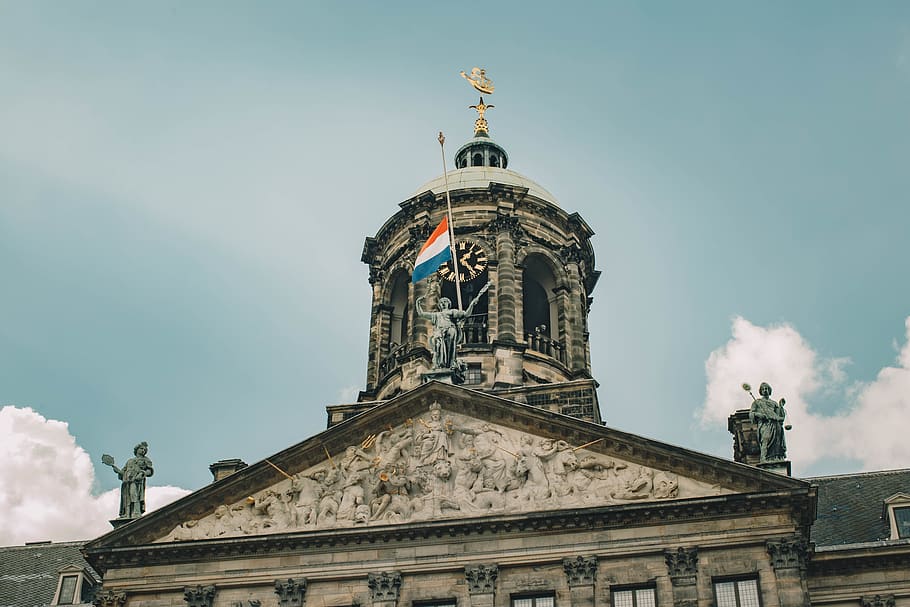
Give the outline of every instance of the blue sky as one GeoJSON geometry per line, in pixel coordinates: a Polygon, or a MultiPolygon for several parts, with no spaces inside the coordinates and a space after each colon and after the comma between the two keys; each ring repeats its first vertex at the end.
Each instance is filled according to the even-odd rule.
{"type": "MultiPolygon", "coordinates": [[[[799,336],[788,342],[813,354],[820,380],[806,383],[779,373],[774,395],[799,395],[806,411],[828,419],[860,410],[862,390],[895,362],[907,339],[904,321],[910,313],[907,230],[910,220],[910,4],[903,2],[472,3],[0,2],[0,401],[69,423],[69,431],[98,467],[95,492],[114,488],[117,478],[98,464],[103,451],[125,459],[137,441],[148,440],[158,483],[195,489],[209,481],[208,463],[232,456],[254,462],[325,428],[324,405],[344,401],[364,385],[370,298],[361,246],[418,186],[441,173],[436,132],[446,131],[450,154],[471,135],[474,94],[457,72],[484,65],[497,86],[489,118],[492,136],[510,153],[511,168],[539,182],[592,226],[600,279],[591,316],[592,355],[603,413],[609,425],[728,458],[732,451],[718,403],[707,397],[706,360],[735,352],[737,318],[755,329],[756,348],[786,328],[799,336]]],[[[846,472],[870,465],[858,456],[808,457],[795,429],[790,439],[797,474],[846,472]]],[[[729,381],[759,383],[772,370],[756,360],[751,375],[729,381]]],[[[748,407],[740,392],[726,409],[748,407]]],[[[910,466],[900,455],[888,467],[910,466]]]]}

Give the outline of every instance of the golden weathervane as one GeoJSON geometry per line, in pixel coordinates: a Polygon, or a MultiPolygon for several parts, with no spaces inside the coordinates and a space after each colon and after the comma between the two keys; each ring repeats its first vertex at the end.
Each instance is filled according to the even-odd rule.
{"type": "Polygon", "coordinates": [[[477,67],[473,67],[469,76],[464,70],[460,72],[461,76],[467,80],[476,90],[484,94],[493,94],[494,90],[493,81],[486,77],[485,69],[477,67]]]}

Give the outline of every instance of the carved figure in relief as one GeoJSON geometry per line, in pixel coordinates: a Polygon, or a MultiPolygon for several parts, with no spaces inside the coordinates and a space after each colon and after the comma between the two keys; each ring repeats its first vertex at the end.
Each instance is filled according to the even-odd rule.
{"type": "Polygon", "coordinates": [[[372,520],[388,519],[397,522],[407,519],[411,512],[409,489],[411,482],[407,475],[399,474],[394,468],[382,471],[377,477],[377,481],[372,490],[373,497],[370,503],[372,520]]]}
{"type": "Polygon", "coordinates": [[[364,503],[365,490],[362,484],[365,478],[365,473],[359,471],[351,473],[345,478],[342,489],[342,497],[337,512],[337,519],[350,521],[354,519],[355,510],[357,506],[364,503]]]}
{"type": "Polygon", "coordinates": [[[613,497],[623,500],[638,500],[645,499],[650,496],[653,487],[652,478],[653,471],[647,468],[640,466],[629,466],[620,476],[623,482],[622,486],[613,492],[613,497]]]}
{"type": "Polygon", "coordinates": [[[326,475],[324,469],[318,469],[309,475],[296,475],[292,483],[292,489],[296,492],[297,496],[293,520],[296,526],[311,526],[317,524],[318,505],[323,493],[323,485],[326,475]]]}
{"type": "Polygon", "coordinates": [[[420,420],[424,430],[418,439],[419,451],[419,465],[433,465],[436,461],[447,459],[451,454],[449,443],[449,436],[452,432],[451,422],[447,424],[442,421],[440,404],[434,402],[430,407],[429,421],[420,420]]]}
{"type": "Polygon", "coordinates": [[[659,472],[654,475],[653,482],[653,497],[657,499],[666,499],[678,497],[679,488],[678,477],[665,472],[659,472]]]}

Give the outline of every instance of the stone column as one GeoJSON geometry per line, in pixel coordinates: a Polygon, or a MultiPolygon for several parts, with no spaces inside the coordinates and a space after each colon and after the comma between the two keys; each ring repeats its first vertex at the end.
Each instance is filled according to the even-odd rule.
{"type": "Polygon", "coordinates": [[[563,563],[571,598],[571,607],[594,607],[595,601],[595,585],[597,569],[597,556],[578,557],[564,559],[563,563]]]}
{"type": "Polygon", "coordinates": [[[494,607],[495,588],[498,575],[498,565],[493,564],[489,565],[465,566],[465,577],[468,588],[470,600],[470,607],[494,607]]]}
{"type": "Polygon", "coordinates": [[[304,607],[306,602],[307,579],[303,578],[293,579],[290,578],[285,581],[281,580],[276,580],[275,585],[275,593],[278,597],[278,601],[279,607],[304,607]]]}
{"type": "Polygon", "coordinates": [[[665,557],[673,589],[674,607],[697,607],[697,547],[687,548],[680,547],[675,551],[666,551],[665,557]]]}
{"type": "Polygon", "coordinates": [[[367,379],[367,390],[373,390],[377,385],[379,380],[380,348],[382,342],[380,308],[382,297],[381,287],[384,274],[382,270],[371,265],[369,280],[373,293],[373,306],[371,312],[371,317],[369,343],[367,379]]]}
{"type": "Polygon", "coordinates": [[[808,553],[806,540],[800,537],[795,537],[779,541],[767,541],[767,548],[776,576],[779,601],[781,607],[802,607],[810,605],[806,575],[806,564],[808,553]]]}
{"type": "Polygon", "coordinates": [[[402,580],[400,572],[380,572],[378,573],[369,573],[368,578],[372,607],[396,607],[399,596],[399,592],[402,580]]]}
{"type": "Polygon", "coordinates": [[[515,264],[515,246],[511,231],[518,227],[517,219],[509,216],[500,216],[491,223],[491,228],[495,231],[497,249],[496,253],[497,265],[496,303],[497,329],[496,340],[508,342],[517,342],[518,329],[516,325],[516,311],[518,304],[516,295],[517,289],[516,281],[521,279],[517,276],[515,264]]]}
{"type": "Polygon", "coordinates": [[[123,607],[126,602],[127,596],[125,592],[116,592],[112,590],[108,590],[105,592],[99,593],[93,598],[92,603],[95,607],[123,607]]]}
{"type": "Polygon", "coordinates": [[[184,599],[189,607],[212,607],[216,592],[216,587],[213,585],[204,586],[198,585],[194,587],[185,587],[184,592],[184,599]]]}
{"type": "Polygon", "coordinates": [[[559,295],[562,299],[560,307],[564,315],[564,319],[560,319],[564,324],[566,354],[566,365],[572,372],[581,372],[587,370],[586,357],[586,346],[584,336],[585,325],[584,318],[586,305],[582,306],[583,298],[586,297],[579,270],[579,260],[580,250],[567,248],[563,250],[563,258],[566,263],[567,280],[569,288],[559,295]]]}

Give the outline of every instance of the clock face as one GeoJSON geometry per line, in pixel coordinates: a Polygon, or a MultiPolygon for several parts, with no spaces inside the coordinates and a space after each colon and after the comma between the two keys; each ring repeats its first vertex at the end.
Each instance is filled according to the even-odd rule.
{"type": "MultiPolygon", "coordinates": [[[[476,278],[486,270],[488,261],[487,255],[478,244],[468,241],[457,241],[455,247],[455,258],[459,274],[459,282],[468,282],[476,278]]],[[[444,279],[453,282],[455,281],[455,267],[451,259],[439,268],[438,273],[444,279]]]]}

